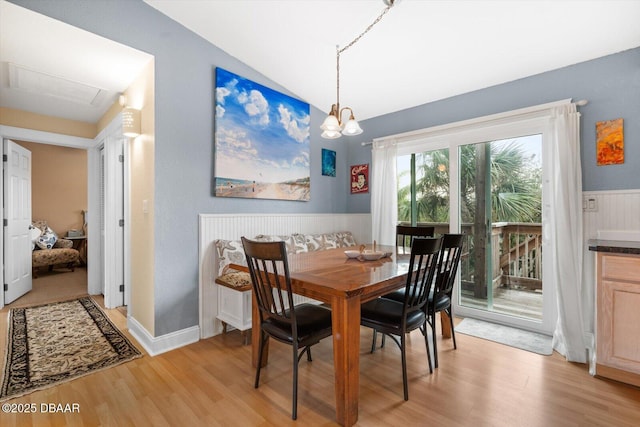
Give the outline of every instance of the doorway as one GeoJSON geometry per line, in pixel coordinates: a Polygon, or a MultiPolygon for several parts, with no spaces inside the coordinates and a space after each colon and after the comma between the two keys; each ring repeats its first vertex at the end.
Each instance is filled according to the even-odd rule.
{"type": "MultiPolygon", "coordinates": [[[[118,270],[105,262],[112,262],[111,258],[101,257],[100,243],[99,239],[100,233],[99,227],[101,202],[99,178],[100,174],[100,161],[99,144],[107,138],[115,138],[121,142],[121,149],[126,150],[126,139],[122,135],[121,115],[118,115],[95,139],[91,139],[31,130],[0,125],[0,137],[37,143],[57,145],[66,147],[81,148],[87,150],[87,167],[88,181],[87,185],[88,209],[86,214],[87,224],[87,285],[88,293],[92,295],[104,294],[106,308],[114,308],[122,303],[124,289],[128,288],[128,278],[124,277],[116,281],[105,282],[103,271],[114,271],[118,270]]],[[[120,249],[116,248],[116,241],[107,234],[104,244],[112,249],[112,253],[124,253],[124,244],[128,231],[126,227],[121,227],[122,234],[119,239],[120,249]]],[[[126,195],[124,186],[120,185],[120,190],[111,191],[115,198],[118,193],[122,204],[126,206],[126,195]]],[[[115,257],[123,266],[118,269],[124,273],[126,264],[124,256],[115,257]]],[[[117,218],[112,221],[107,211],[106,220],[120,224],[124,222],[122,217],[117,218]]],[[[129,171],[121,165],[117,167],[122,173],[129,171]]],[[[0,308],[4,307],[4,293],[0,299],[0,308]]],[[[125,183],[127,178],[121,176],[120,181],[125,183]]],[[[108,165],[105,169],[109,175],[110,169],[108,165]]]]}
{"type": "Polygon", "coordinates": [[[542,134],[534,134],[480,143],[468,144],[459,146],[460,175],[459,194],[460,220],[463,232],[468,235],[465,256],[461,263],[461,278],[458,303],[463,307],[541,322],[545,313],[543,309],[543,300],[545,288],[543,284],[542,247],[543,226],[542,221],[542,134]]]}
{"type": "MultiPolygon", "coordinates": [[[[30,192],[28,207],[28,211],[25,215],[27,228],[23,224],[21,228],[35,232],[30,238],[24,252],[15,250],[5,254],[5,263],[20,261],[26,264],[25,272],[32,284],[31,290],[18,291],[15,285],[9,283],[9,289],[5,295],[5,304],[15,302],[23,306],[26,301],[38,302],[87,294],[87,270],[85,217],[84,213],[87,209],[87,150],[83,149],[16,140],[12,143],[30,154],[29,185],[23,185],[30,192]],[[46,230],[55,249],[53,261],[57,261],[57,265],[48,265],[49,257],[43,242],[32,243],[32,239],[39,233],[42,228],[46,230]],[[31,268],[31,253],[40,266],[31,268]],[[73,269],[66,263],[75,256],[75,260],[73,269]]],[[[15,201],[6,200],[7,196],[5,191],[5,201],[7,208],[11,204],[15,205],[15,201]]],[[[10,220],[10,225],[16,221],[10,220]]]]}

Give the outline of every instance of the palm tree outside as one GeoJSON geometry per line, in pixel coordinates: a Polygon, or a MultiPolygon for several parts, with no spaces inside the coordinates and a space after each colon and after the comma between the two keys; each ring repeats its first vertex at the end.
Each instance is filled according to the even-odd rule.
{"type": "MultiPolygon", "coordinates": [[[[541,228],[542,212],[542,191],[541,136],[515,138],[478,144],[463,145],[459,148],[460,198],[459,202],[462,231],[471,235],[467,242],[467,256],[461,267],[463,289],[475,288],[475,297],[482,297],[482,292],[477,292],[478,287],[484,288],[484,298],[491,298],[487,294],[487,284],[496,283],[496,275],[501,275],[501,269],[505,270],[507,278],[511,275],[502,263],[510,249],[524,244],[533,249],[524,263],[517,259],[513,265],[524,273],[527,277],[535,276],[540,270],[539,246],[528,246],[533,235],[512,233],[494,239],[498,224],[512,225],[517,224],[541,228]],[[492,275],[484,272],[485,257],[492,257],[495,265],[488,268],[492,275]],[[481,230],[483,222],[493,225],[485,230],[481,230]],[[479,157],[485,150],[487,161],[479,157]],[[475,252],[477,246],[480,251],[487,250],[486,254],[475,252]],[[490,221],[483,220],[483,216],[490,217],[490,221]],[[487,276],[485,280],[476,275],[487,276]],[[501,240],[507,239],[508,244],[501,240]],[[479,269],[474,268],[479,263],[479,269]]],[[[404,223],[421,223],[441,224],[436,229],[447,230],[450,219],[450,185],[449,148],[412,154],[399,159],[398,220],[404,223]],[[415,161],[415,174],[411,176],[410,162],[415,161]],[[416,189],[412,191],[412,177],[416,189]]]]}

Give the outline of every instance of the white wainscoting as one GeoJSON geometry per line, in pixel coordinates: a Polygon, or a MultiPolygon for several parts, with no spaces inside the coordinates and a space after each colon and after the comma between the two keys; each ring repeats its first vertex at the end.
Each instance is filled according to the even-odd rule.
{"type": "MultiPolygon", "coordinates": [[[[585,317],[590,324],[585,325],[588,331],[594,331],[595,296],[596,280],[596,253],[588,250],[588,239],[604,238],[611,240],[634,240],[640,236],[640,190],[627,190],[583,192],[583,201],[593,200],[595,204],[595,210],[590,210],[588,203],[583,213],[583,245],[585,253],[583,267],[583,298],[585,317]]],[[[594,336],[590,334],[586,338],[590,348],[594,349],[594,336]]],[[[590,360],[593,371],[595,353],[592,350],[590,360]]]]}
{"type": "Polygon", "coordinates": [[[286,235],[296,233],[304,234],[343,231],[351,231],[358,243],[371,241],[371,214],[199,214],[199,297],[200,305],[199,322],[201,338],[207,338],[220,333],[222,329],[221,324],[216,318],[217,312],[217,286],[214,282],[217,274],[214,262],[215,249],[213,243],[216,239],[239,240],[241,236],[253,237],[260,234],[269,234],[286,235]]]}
{"type": "Polygon", "coordinates": [[[615,191],[583,192],[583,198],[589,199],[594,198],[596,205],[596,211],[584,211],[583,219],[584,223],[584,236],[586,240],[591,239],[598,238],[598,232],[602,233],[607,231],[632,232],[640,230],[640,190],[619,190],[615,191]]]}

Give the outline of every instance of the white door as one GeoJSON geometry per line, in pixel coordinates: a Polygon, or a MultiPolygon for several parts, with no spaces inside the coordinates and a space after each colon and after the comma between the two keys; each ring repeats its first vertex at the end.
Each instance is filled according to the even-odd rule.
{"type": "Polygon", "coordinates": [[[124,207],[123,192],[124,138],[117,135],[110,135],[105,140],[103,152],[103,170],[102,201],[103,205],[101,225],[104,236],[102,246],[104,261],[104,287],[105,307],[110,308],[125,305],[124,278],[124,207]]]}
{"type": "Polygon", "coordinates": [[[9,140],[4,140],[4,152],[7,158],[4,164],[4,197],[5,203],[3,215],[5,220],[4,245],[4,275],[5,291],[4,296],[5,304],[9,304],[32,289],[32,245],[29,227],[31,223],[31,152],[9,140]]]}

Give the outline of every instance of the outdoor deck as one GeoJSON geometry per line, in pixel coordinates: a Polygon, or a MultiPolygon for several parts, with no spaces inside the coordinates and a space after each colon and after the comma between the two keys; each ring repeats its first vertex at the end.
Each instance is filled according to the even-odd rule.
{"type": "MultiPolygon", "coordinates": [[[[491,311],[531,319],[542,320],[542,297],[543,293],[542,274],[542,223],[514,223],[502,222],[491,224],[491,246],[480,245],[474,239],[474,224],[462,224],[462,233],[468,236],[464,245],[460,268],[462,293],[462,305],[480,309],[487,309],[487,294],[492,291],[493,301],[491,311]],[[484,275],[477,276],[473,265],[485,263],[486,258],[490,258],[491,272],[491,280],[477,280],[484,275]],[[478,250],[473,249],[478,246],[478,250]]],[[[419,223],[420,226],[434,226],[436,235],[449,233],[449,223],[419,223]]]]}
{"type": "MultiPolygon", "coordinates": [[[[541,291],[533,291],[512,289],[501,287],[494,290],[493,303],[493,311],[518,317],[523,317],[538,320],[542,320],[542,298],[543,296],[541,291]]],[[[487,303],[487,299],[482,299],[474,298],[472,292],[463,292],[462,297],[462,305],[469,307],[481,309],[486,309],[487,303]]]]}

